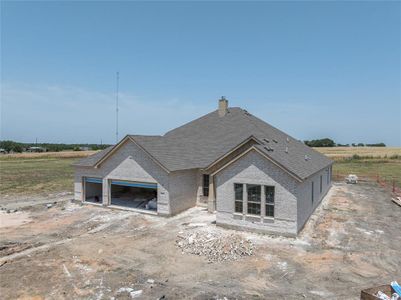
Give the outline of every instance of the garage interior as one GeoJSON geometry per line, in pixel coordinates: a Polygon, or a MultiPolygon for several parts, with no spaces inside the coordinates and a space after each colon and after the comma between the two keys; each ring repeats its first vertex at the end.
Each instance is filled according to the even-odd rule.
{"type": "Polygon", "coordinates": [[[115,181],[111,181],[111,205],[121,206],[123,207],[132,208],[157,212],[157,184],[143,183],[129,182],[115,181]]]}
{"type": "Polygon", "coordinates": [[[88,202],[93,203],[97,203],[101,204],[103,202],[102,195],[103,194],[102,189],[102,179],[98,178],[85,178],[84,184],[85,184],[84,188],[85,192],[85,201],[88,202]]]}

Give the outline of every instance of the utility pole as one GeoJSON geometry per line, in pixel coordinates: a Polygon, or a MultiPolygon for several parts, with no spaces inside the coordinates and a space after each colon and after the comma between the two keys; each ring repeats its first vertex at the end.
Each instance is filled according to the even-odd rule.
{"type": "Polygon", "coordinates": [[[119,72],[117,72],[116,75],[116,145],[118,142],[118,114],[119,110],[118,105],[119,104],[118,100],[119,92],[119,72]]]}

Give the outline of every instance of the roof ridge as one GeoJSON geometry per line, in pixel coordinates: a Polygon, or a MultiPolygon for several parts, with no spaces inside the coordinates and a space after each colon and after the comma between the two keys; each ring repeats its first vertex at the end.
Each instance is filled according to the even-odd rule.
{"type": "Polygon", "coordinates": [[[185,126],[187,126],[194,123],[199,121],[200,120],[204,119],[208,117],[214,113],[217,113],[218,111],[219,110],[215,110],[199,117],[180,126],[172,129],[168,131],[163,135],[164,137],[169,135],[173,132],[183,128],[185,126]]]}
{"type": "Polygon", "coordinates": [[[144,135],[132,134],[128,134],[128,136],[133,137],[165,137],[162,135],[144,135]]]}

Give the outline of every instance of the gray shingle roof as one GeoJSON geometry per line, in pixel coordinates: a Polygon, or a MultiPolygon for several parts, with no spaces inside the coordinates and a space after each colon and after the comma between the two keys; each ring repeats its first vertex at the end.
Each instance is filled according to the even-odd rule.
{"type": "MultiPolygon", "coordinates": [[[[227,113],[224,117],[220,117],[217,110],[203,116],[182,126],[168,132],[163,136],[150,136],[130,135],[133,139],[166,168],[171,171],[196,168],[205,168],[251,136],[255,137],[262,143],[257,148],[283,167],[301,179],[306,178],[333,163],[330,159],[272,126],[250,114],[241,108],[229,108],[227,113]]],[[[106,154],[96,153],[98,161],[106,154]]],[[[92,164],[95,159],[89,156],[92,164]]]]}

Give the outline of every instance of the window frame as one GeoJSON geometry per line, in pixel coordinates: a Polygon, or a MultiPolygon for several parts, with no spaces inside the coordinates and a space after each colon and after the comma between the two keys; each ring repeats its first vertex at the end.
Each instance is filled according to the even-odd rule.
{"type": "Polygon", "coordinates": [[[244,206],[244,184],[240,183],[234,183],[234,213],[238,213],[243,214],[244,206]],[[241,186],[241,199],[237,199],[236,187],[238,186],[241,186]],[[241,211],[237,211],[237,202],[239,204],[240,202],[241,206],[241,211]]]}
{"type": "Polygon", "coordinates": [[[204,197],[208,197],[209,195],[210,176],[209,174],[203,174],[202,179],[202,192],[204,197]],[[204,184],[207,182],[207,185],[204,184]],[[207,180],[204,179],[208,178],[207,179],[207,180]]]}
{"type": "Polygon", "coordinates": [[[262,185],[254,184],[246,184],[247,198],[247,215],[258,216],[262,216],[262,185]],[[249,189],[251,187],[259,188],[259,201],[254,201],[250,200],[250,196],[249,189]],[[252,204],[252,206],[259,206],[259,213],[254,213],[250,212],[250,207],[252,207],[248,204],[252,204]]]}
{"type": "Polygon", "coordinates": [[[265,185],[264,187],[265,191],[265,204],[264,202],[265,208],[265,213],[264,217],[273,218],[274,218],[275,210],[275,186],[269,186],[265,185]],[[268,201],[268,188],[272,188],[273,192],[273,194],[272,201],[268,201]],[[272,208],[273,213],[272,215],[268,215],[268,207],[271,208],[272,208]]]}

